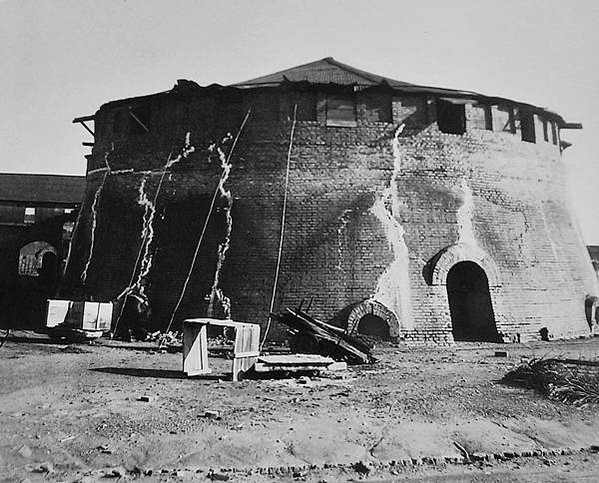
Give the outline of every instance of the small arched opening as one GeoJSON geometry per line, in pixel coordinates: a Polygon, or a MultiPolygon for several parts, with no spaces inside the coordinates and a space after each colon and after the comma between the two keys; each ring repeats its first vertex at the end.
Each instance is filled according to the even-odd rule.
{"type": "Polygon", "coordinates": [[[395,313],[378,301],[371,299],[367,299],[354,305],[347,319],[347,327],[346,332],[349,334],[360,334],[390,340],[396,340],[399,335],[399,323],[395,313]]]}
{"type": "Polygon", "coordinates": [[[357,330],[358,333],[363,335],[377,337],[384,339],[389,339],[390,337],[389,327],[386,321],[382,318],[376,315],[372,314],[367,314],[360,319],[358,323],[357,330]]]}
{"type": "Polygon", "coordinates": [[[477,264],[471,261],[461,261],[452,266],[447,274],[446,285],[451,316],[453,337],[455,341],[477,341],[500,342],[501,338],[498,333],[490,294],[488,278],[484,270],[477,264]]]}

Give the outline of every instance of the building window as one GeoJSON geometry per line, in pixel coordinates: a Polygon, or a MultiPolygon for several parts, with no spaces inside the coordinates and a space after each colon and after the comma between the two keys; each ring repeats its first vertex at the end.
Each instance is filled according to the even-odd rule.
{"type": "Polygon", "coordinates": [[[375,122],[388,123],[392,122],[392,101],[390,92],[385,91],[381,92],[370,92],[363,96],[365,111],[363,115],[365,120],[369,122],[375,122]]]}
{"type": "Polygon", "coordinates": [[[545,142],[549,142],[549,135],[548,126],[548,122],[546,119],[542,119],[543,133],[543,137],[545,142]]]}
{"type": "Polygon", "coordinates": [[[439,99],[437,101],[437,121],[439,130],[444,133],[455,134],[461,134],[465,133],[466,129],[465,108],[465,104],[457,104],[439,99]]]}
{"type": "Polygon", "coordinates": [[[356,109],[355,96],[352,92],[345,94],[329,94],[327,97],[327,106],[326,104],[327,113],[326,122],[327,126],[347,126],[349,127],[356,126],[356,109]]]}
{"type": "Polygon", "coordinates": [[[35,219],[36,209],[33,207],[27,207],[25,208],[24,217],[24,223],[28,224],[32,224],[35,223],[35,219]]]}
{"type": "Polygon", "coordinates": [[[522,140],[526,142],[534,143],[536,142],[535,129],[534,114],[530,111],[520,109],[519,115],[520,113],[520,123],[522,140]]]}
{"type": "Polygon", "coordinates": [[[0,203],[0,225],[23,225],[23,208],[9,203],[0,203]]]}

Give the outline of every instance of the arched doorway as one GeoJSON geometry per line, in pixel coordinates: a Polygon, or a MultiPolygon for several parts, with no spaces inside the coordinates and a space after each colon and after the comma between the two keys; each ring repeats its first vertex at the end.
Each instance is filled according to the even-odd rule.
{"type": "Polygon", "coordinates": [[[476,263],[469,261],[461,261],[452,266],[447,275],[446,284],[451,316],[453,337],[457,341],[478,341],[497,342],[501,341],[496,326],[489,288],[488,278],[484,270],[476,263]]]}
{"type": "Polygon", "coordinates": [[[380,317],[376,315],[372,314],[367,314],[361,318],[358,324],[357,330],[359,334],[370,336],[378,337],[384,339],[390,339],[389,327],[386,321],[380,317]]]}

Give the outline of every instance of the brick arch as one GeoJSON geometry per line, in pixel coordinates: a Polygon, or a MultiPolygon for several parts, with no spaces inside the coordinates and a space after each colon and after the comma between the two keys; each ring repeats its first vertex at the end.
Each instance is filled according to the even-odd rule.
{"type": "Polygon", "coordinates": [[[354,306],[354,307],[349,315],[347,325],[347,333],[351,334],[356,330],[361,319],[366,315],[372,314],[379,317],[385,321],[389,328],[389,336],[395,338],[399,336],[399,323],[397,317],[394,312],[378,301],[372,299],[368,299],[354,306]]]}
{"type": "Polygon", "coordinates": [[[30,242],[21,247],[19,251],[19,257],[18,274],[38,277],[38,269],[42,268],[43,258],[46,253],[52,253],[57,256],[57,251],[55,247],[46,241],[39,240],[30,242]]]}
{"type": "Polygon", "coordinates": [[[430,285],[446,285],[448,271],[457,263],[464,261],[470,261],[479,265],[484,271],[488,279],[489,288],[501,286],[499,270],[496,264],[489,254],[476,245],[466,244],[455,244],[441,250],[430,262],[430,285]]]}

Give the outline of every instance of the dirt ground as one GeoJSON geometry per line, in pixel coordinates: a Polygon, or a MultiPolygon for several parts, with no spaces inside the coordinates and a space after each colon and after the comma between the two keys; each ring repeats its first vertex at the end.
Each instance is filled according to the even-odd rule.
{"type": "Polygon", "coordinates": [[[563,357],[595,359],[599,353],[599,339],[510,345],[466,343],[447,348],[386,347],[374,352],[381,361],[371,366],[356,366],[331,378],[229,381],[226,373],[231,361],[212,357],[213,375],[203,378],[186,378],[181,372],[181,353],[160,353],[152,343],[121,343],[103,340],[95,344],[60,344],[29,332],[14,332],[0,351],[0,481],[94,481],[103,478],[173,481],[200,479],[239,481],[592,481],[599,480],[599,454],[590,447],[599,444],[599,420],[597,408],[578,409],[548,400],[530,390],[504,385],[499,381],[506,372],[520,363],[521,357],[563,357]],[[454,463],[462,460],[465,451],[479,461],[470,464],[454,463]],[[495,357],[495,350],[508,350],[508,357],[495,357]],[[504,455],[503,461],[491,455],[504,455]]]}

